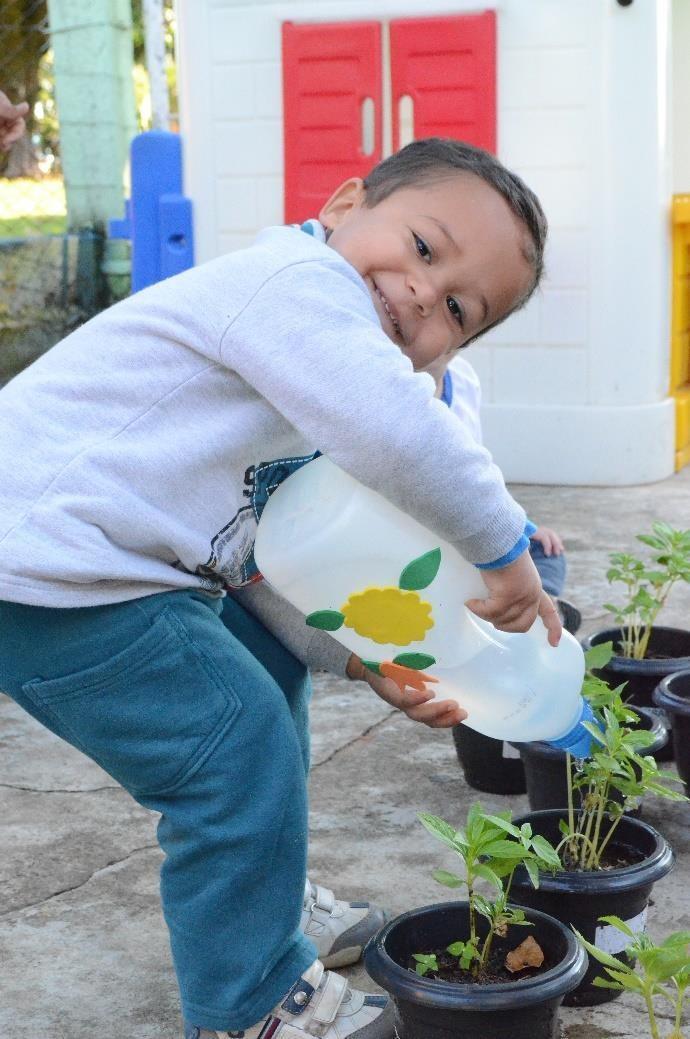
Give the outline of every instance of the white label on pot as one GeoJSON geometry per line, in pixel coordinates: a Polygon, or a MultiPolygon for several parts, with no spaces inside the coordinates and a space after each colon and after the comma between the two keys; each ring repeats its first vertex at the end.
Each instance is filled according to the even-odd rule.
{"type": "Polygon", "coordinates": [[[519,750],[504,740],[502,750],[502,759],[520,759],[520,754],[519,750]]]}
{"type": "MultiPolygon", "coordinates": [[[[605,952],[612,954],[623,952],[631,941],[630,937],[612,925],[606,924],[597,926],[595,934],[595,946],[605,952]]],[[[625,922],[634,934],[642,933],[646,930],[647,906],[638,914],[625,922]]]]}

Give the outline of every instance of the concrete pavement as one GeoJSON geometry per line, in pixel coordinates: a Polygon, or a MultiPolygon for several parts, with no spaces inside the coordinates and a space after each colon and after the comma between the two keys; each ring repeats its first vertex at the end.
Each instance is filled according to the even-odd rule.
{"type": "MultiPolygon", "coordinates": [[[[101,769],[41,728],[4,696],[0,696],[0,1033],[1,1039],[179,1039],[181,1034],[176,990],[157,894],[157,873],[161,859],[155,840],[155,817],[137,806],[101,769]]],[[[468,788],[457,763],[449,732],[424,729],[392,711],[364,687],[330,677],[316,676],[313,715],[314,750],[311,783],[311,876],[342,894],[376,900],[393,913],[448,897],[429,876],[434,868],[453,865],[416,820],[418,810],[433,812],[459,824],[474,799],[491,809],[525,810],[527,798],[480,795],[468,788]]],[[[640,489],[513,487],[534,520],[556,528],[566,541],[570,570],[568,594],[584,610],[586,632],[601,626],[606,616],[601,604],[611,597],[604,577],[608,552],[628,545],[658,517],[683,528],[690,525],[690,471],[640,489]]],[[[690,807],[649,800],[644,817],[664,832],[679,857],[674,872],[656,886],[648,927],[655,937],[689,926],[690,807]]],[[[590,1010],[562,1010],[563,1039],[642,1039],[649,1034],[642,1007],[627,995],[613,1004],[590,1010]]],[[[665,623],[689,626],[690,588],[678,589],[664,615],[665,623]]],[[[363,987],[374,988],[358,966],[349,972],[363,987]]],[[[670,1032],[668,1013],[664,1008],[664,1034],[670,1032]]]]}

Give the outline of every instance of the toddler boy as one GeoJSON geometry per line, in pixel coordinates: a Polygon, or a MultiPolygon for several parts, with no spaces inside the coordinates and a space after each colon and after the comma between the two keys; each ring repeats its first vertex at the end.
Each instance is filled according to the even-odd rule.
{"type": "MultiPolygon", "coordinates": [[[[91,756],[143,805],[160,813],[161,894],[189,1039],[235,1036],[268,1039],[392,1039],[394,1029],[385,998],[350,991],[341,977],[326,971],[299,925],[305,892],[308,663],[318,660],[343,671],[343,655],[326,633],[295,626],[280,642],[252,614],[277,608],[255,567],[252,548],[260,511],[276,485],[319,450],[457,547],[466,558],[484,568],[489,597],[471,606],[503,630],[527,630],[539,612],[555,646],[561,624],[529,557],[525,513],[511,498],[488,454],[434,396],[434,379],[420,373],[524,304],[541,274],[545,223],[536,197],[490,155],[456,141],[418,141],[376,167],[365,182],[352,178],[338,189],[319,214],[327,242],[290,227],[268,229],[253,245],[144,290],[90,320],[14,379],[0,394],[0,687],[56,734],[91,756]]],[[[347,669],[416,720],[435,725],[459,722],[462,712],[367,672],[350,656],[347,669]]]]}

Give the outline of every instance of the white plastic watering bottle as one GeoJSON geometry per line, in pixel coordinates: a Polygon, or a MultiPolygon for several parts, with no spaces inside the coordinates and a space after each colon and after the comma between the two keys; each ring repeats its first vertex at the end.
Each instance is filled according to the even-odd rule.
{"type": "Polygon", "coordinates": [[[255,560],[266,581],[306,616],[306,623],[326,630],[373,668],[398,679],[432,676],[438,681],[432,688],[439,699],[454,699],[469,713],[465,724],[490,737],[524,742],[546,740],[580,758],[589,754],[590,736],[581,722],[593,720],[591,710],[581,695],[585,656],[576,640],[565,631],[557,648],[550,646],[540,617],[526,634],[502,633],[464,607],[465,600],[487,595],[480,571],[463,559],[455,549],[372,490],[363,486],[322,455],[288,477],[272,494],[265,507],[257,530],[255,560]]]}

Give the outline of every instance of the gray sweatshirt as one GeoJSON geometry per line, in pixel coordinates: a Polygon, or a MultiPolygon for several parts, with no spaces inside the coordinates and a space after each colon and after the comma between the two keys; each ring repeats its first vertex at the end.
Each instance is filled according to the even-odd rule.
{"type": "Polygon", "coordinates": [[[327,245],[294,228],[278,227],[263,232],[252,247],[222,257],[144,290],[92,319],[0,390],[0,598],[34,605],[73,607],[118,602],[180,587],[200,587],[215,595],[258,578],[252,554],[256,525],[267,496],[285,476],[320,449],[358,480],[374,488],[454,545],[470,562],[489,562],[510,551],[523,533],[526,515],[510,496],[490,456],[435,397],[432,378],[418,374],[382,330],[365,283],[351,265],[327,245]]]}

